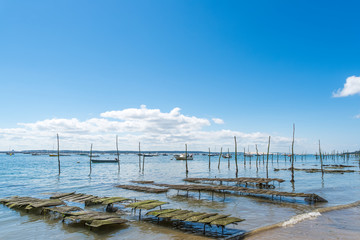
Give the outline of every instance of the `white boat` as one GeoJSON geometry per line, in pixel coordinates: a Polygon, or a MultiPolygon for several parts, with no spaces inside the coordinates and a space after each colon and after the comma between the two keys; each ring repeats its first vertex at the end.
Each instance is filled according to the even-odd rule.
{"type": "Polygon", "coordinates": [[[221,156],[224,158],[231,158],[233,157],[229,154],[226,154],[221,156]]]}
{"type": "Polygon", "coordinates": [[[179,160],[193,160],[193,154],[188,154],[186,158],[186,155],[184,154],[177,155],[179,154],[173,156],[176,158],[174,159],[179,160]]]}
{"type": "Polygon", "coordinates": [[[120,161],[116,158],[114,159],[91,159],[91,162],[94,163],[116,163],[120,161]]]}

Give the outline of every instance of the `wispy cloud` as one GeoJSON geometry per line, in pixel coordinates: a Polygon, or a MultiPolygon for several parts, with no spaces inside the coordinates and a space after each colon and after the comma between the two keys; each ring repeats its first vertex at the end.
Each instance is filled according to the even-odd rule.
{"type": "MultiPolygon", "coordinates": [[[[161,112],[160,109],[148,109],[144,104],[139,108],[131,108],[115,111],[108,111],[100,114],[99,118],[93,118],[82,121],[75,118],[67,119],[62,119],[56,118],[43,120],[32,123],[19,123],[17,128],[0,128],[0,146],[5,150],[11,147],[18,150],[23,149],[51,149],[55,142],[56,133],[60,134],[62,149],[68,149],[81,150],[88,149],[92,142],[96,149],[114,149],[114,143],[115,135],[119,135],[120,150],[135,150],[139,141],[141,141],[146,150],[178,150],[183,148],[184,143],[188,143],[191,150],[203,150],[209,147],[213,148],[217,146],[233,148],[233,136],[237,136],[239,146],[252,146],[256,145],[265,147],[267,143],[268,134],[259,132],[247,133],[225,129],[215,131],[211,130],[204,130],[205,127],[211,126],[210,120],[193,116],[187,116],[181,113],[179,108],[175,108],[168,112],[161,112]]],[[[273,149],[286,149],[290,144],[290,139],[285,137],[277,136],[272,136],[272,143],[273,149]]],[[[213,118],[212,121],[217,124],[222,124],[224,120],[217,118],[213,118]]]]}
{"type": "Polygon", "coordinates": [[[224,124],[224,121],[222,119],[218,118],[212,118],[213,122],[217,124],[224,124]]]}
{"type": "Polygon", "coordinates": [[[334,92],[332,96],[335,97],[345,97],[357,94],[360,94],[360,77],[352,76],[347,78],[345,83],[343,89],[339,89],[335,92],[334,92]]]}
{"type": "Polygon", "coordinates": [[[359,114],[355,116],[354,117],[354,118],[359,119],[360,119],[360,114],[359,114]]]}

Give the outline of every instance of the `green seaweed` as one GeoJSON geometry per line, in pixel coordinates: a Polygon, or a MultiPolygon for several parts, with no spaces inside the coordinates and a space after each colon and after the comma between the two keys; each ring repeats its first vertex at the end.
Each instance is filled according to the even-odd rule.
{"type": "Polygon", "coordinates": [[[96,228],[108,225],[121,224],[126,223],[127,221],[127,220],[120,218],[108,218],[110,219],[102,220],[94,220],[90,223],[86,223],[87,226],[91,227],[96,228]]]}
{"type": "Polygon", "coordinates": [[[157,200],[144,200],[146,201],[142,201],[131,203],[125,206],[125,207],[130,208],[136,208],[142,205],[151,203],[159,201],[157,200]]]}
{"type": "Polygon", "coordinates": [[[197,221],[200,223],[210,224],[213,221],[220,219],[225,218],[231,215],[221,215],[220,214],[207,218],[197,221]]]}
{"type": "Polygon", "coordinates": [[[197,222],[203,219],[208,218],[219,214],[216,213],[204,213],[200,215],[197,215],[190,217],[184,220],[186,221],[193,222],[197,222]]]}
{"type": "Polygon", "coordinates": [[[192,211],[178,209],[178,210],[171,212],[158,215],[158,217],[165,218],[172,218],[170,217],[174,216],[187,213],[192,211]]]}
{"type": "Polygon", "coordinates": [[[166,209],[162,210],[157,210],[151,211],[146,213],[146,215],[149,215],[156,216],[156,217],[161,214],[169,213],[179,210],[177,209],[166,209]]]}
{"type": "Polygon", "coordinates": [[[173,216],[173,217],[170,218],[173,220],[181,220],[183,221],[188,218],[195,216],[201,215],[204,213],[196,212],[190,212],[188,213],[182,214],[173,216]]]}
{"type": "Polygon", "coordinates": [[[147,204],[143,204],[137,207],[137,208],[141,209],[150,210],[157,207],[168,203],[169,202],[165,202],[158,201],[150,203],[147,204]]]}
{"type": "Polygon", "coordinates": [[[234,217],[225,217],[227,218],[223,218],[215,220],[210,223],[212,225],[225,226],[229,224],[239,222],[244,221],[244,219],[242,219],[234,217]]]}

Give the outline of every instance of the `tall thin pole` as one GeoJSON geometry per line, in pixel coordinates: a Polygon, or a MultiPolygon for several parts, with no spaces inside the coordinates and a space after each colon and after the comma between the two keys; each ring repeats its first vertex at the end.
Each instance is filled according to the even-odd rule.
{"type": "Polygon", "coordinates": [[[246,152],[245,151],[246,151],[244,146],[244,166],[246,165],[246,152]]]}
{"type": "Polygon", "coordinates": [[[138,153],[139,157],[139,173],[141,170],[141,154],[140,145],[140,141],[139,144],[139,155],[138,153]]]}
{"type": "Polygon", "coordinates": [[[292,173],[290,182],[295,182],[294,177],[294,142],[295,128],[295,124],[293,124],[293,133],[292,148],[292,158],[291,169],[291,173],[292,173]]]}
{"type": "Polygon", "coordinates": [[[209,156],[208,154],[209,158],[209,171],[211,167],[211,156],[210,147],[209,150],[209,156]]]}
{"type": "Polygon", "coordinates": [[[257,144],[255,145],[256,147],[256,156],[257,154],[256,162],[256,166],[258,172],[258,162],[259,156],[258,151],[257,144]]]}
{"type": "Polygon", "coordinates": [[[185,153],[186,167],[186,173],[188,173],[188,169],[187,156],[187,144],[185,144],[185,153]]]}
{"type": "Polygon", "coordinates": [[[322,174],[324,174],[323,167],[323,163],[321,151],[320,140],[319,141],[319,151],[321,166],[321,170],[322,174]]]}
{"type": "Polygon", "coordinates": [[[59,143],[59,136],[57,133],[57,149],[58,163],[58,170],[60,176],[60,158],[59,143]]]}
{"type": "Polygon", "coordinates": [[[235,148],[235,158],[236,170],[236,174],[238,172],[238,168],[237,157],[237,145],[236,136],[234,136],[235,148]]]}
{"type": "Polygon", "coordinates": [[[92,148],[93,144],[91,144],[90,153],[89,157],[90,156],[89,166],[90,164],[90,171],[89,175],[91,175],[92,171],[92,148]]]}
{"type": "Polygon", "coordinates": [[[268,178],[268,159],[269,155],[270,143],[270,138],[271,138],[269,135],[268,147],[267,154],[266,169],[266,178],[268,178]]]}
{"type": "Polygon", "coordinates": [[[145,154],[143,154],[143,158],[142,167],[142,173],[144,173],[144,168],[145,158],[145,154]]]}
{"type": "Polygon", "coordinates": [[[229,147],[228,150],[228,168],[230,168],[230,158],[229,147]]]}
{"type": "Polygon", "coordinates": [[[120,160],[119,156],[118,141],[118,135],[116,135],[116,141],[117,155],[118,169],[119,173],[120,171],[120,160]]]}
{"type": "Polygon", "coordinates": [[[220,161],[222,154],[222,146],[221,149],[219,157],[218,165],[218,169],[220,169],[220,161]]]}

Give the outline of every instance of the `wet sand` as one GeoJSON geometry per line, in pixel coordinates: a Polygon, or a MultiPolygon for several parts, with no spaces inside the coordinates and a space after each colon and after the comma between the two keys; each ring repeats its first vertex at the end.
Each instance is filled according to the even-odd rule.
{"type": "Polygon", "coordinates": [[[320,216],[302,221],[296,224],[270,230],[251,236],[247,237],[246,240],[263,240],[268,239],[286,240],[290,239],[294,240],[315,239],[333,240],[337,239],[346,240],[353,240],[360,239],[360,206],[357,207],[323,213],[320,216]]]}

